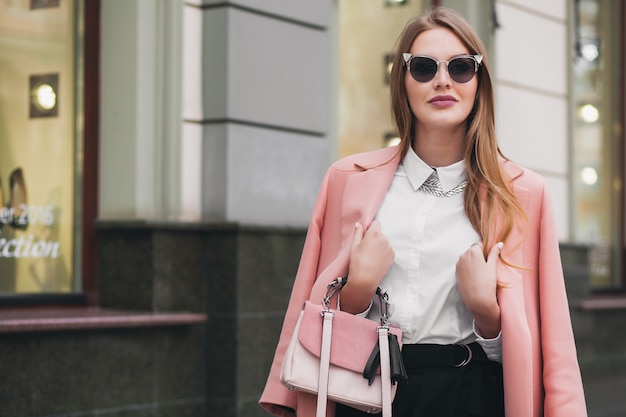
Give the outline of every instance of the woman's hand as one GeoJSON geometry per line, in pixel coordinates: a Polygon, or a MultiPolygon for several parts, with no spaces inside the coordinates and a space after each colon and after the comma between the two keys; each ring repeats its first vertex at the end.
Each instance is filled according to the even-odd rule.
{"type": "Polygon", "coordinates": [[[361,313],[367,309],[379,284],[393,263],[395,254],[386,236],[382,233],[380,222],[375,219],[365,231],[361,224],[357,222],[351,249],[349,267],[349,280],[341,292],[341,309],[354,314],[361,313]]]}
{"type": "Polygon", "coordinates": [[[456,276],[459,292],[466,306],[472,315],[478,332],[485,338],[496,338],[501,329],[500,310],[496,297],[497,281],[496,266],[503,244],[499,243],[491,248],[485,261],[482,245],[474,244],[460,256],[456,266],[456,276]]]}

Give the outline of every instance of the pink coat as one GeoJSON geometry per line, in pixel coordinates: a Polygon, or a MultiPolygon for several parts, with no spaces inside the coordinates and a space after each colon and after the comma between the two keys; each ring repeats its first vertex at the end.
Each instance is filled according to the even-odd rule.
{"type": "MultiPolygon", "coordinates": [[[[516,269],[499,261],[497,278],[503,284],[497,295],[501,310],[505,405],[506,417],[584,417],[587,413],[571,323],[551,203],[543,178],[510,162],[501,162],[513,182],[515,192],[528,217],[529,230],[512,232],[501,253],[511,264],[524,266],[516,269]]],[[[302,255],[268,381],[260,400],[260,405],[275,416],[292,417],[295,409],[298,417],[315,416],[315,396],[288,391],[279,381],[281,362],[303,303],[307,299],[319,303],[329,282],[336,277],[347,275],[350,249],[356,221],[366,226],[372,221],[390,184],[398,164],[397,148],[387,148],[382,150],[350,156],[332,164],[324,179],[313,212],[302,255]]],[[[334,417],[334,408],[331,403],[327,416],[334,417]]]]}

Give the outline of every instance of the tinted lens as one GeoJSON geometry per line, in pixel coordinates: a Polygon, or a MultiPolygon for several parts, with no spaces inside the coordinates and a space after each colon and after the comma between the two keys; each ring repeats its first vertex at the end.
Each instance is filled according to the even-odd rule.
{"type": "MultiPolygon", "coordinates": [[[[426,82],[431,80],[436,74],[438,70],[438,62],[429,57],[415,56],[410,61],[410,72],[413,78],[419,82],[426,82]]],[[[475,73],[476,64],[472,58],[464,57],[459,57],[451,60],[448,64],[448,75],[456,82],[461,83],[465,83],[471,80],[475,73]]]]}
{"type": "Polygon", "coordinates": [[[470,58],[461,57],[459,58],[455,58],[450,61],[448,65],[448,72],[451,78],[455,81],[461,83],[465,83],[471,80],[474,75],[475,71],[475,61],[470,58]]]}
{"type": "Polygon", "coordinates": [[[437,72],[438,67],[436,61],[430,58],[426,57],[413,57],[410,62],[410,72],[413,78],[417,81],[422,82],[426,82],[430,80],[434,77],[437,72]]]}

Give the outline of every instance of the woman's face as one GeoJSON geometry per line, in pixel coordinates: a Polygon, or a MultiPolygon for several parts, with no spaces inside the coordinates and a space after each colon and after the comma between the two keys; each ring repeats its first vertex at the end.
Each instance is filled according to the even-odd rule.
{"type": "MultiPolygon", "coordinates": [[[[417,129],[454,129],[464,125],[474,105],[478,82],[477,72],[468,82],[462,83],[456,82],[449,76],[446,64],[441,63],[439,67],[437,73],[431,80],[424,82],[416,81],[407,69],[405,76],[405,85],[410,107],[417,120],[417,129]]],[[[433,28],[420,33],[413,42],[409,52],[413,55],[427,55],[438,61],[447,61],[460,55],[468,55],[469,51],[451,30],[444,28],[433,28]]]]}

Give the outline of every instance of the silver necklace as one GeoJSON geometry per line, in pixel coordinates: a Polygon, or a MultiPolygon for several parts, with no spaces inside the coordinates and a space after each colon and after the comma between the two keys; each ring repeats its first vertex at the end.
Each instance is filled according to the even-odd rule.
{"type": "Polygon", "coordinates": [[[436,171],[434,171],[422,185],[417,190],[438,197],[448,197],[456,195],[462,192],[466,185],[468,181],[464,181],[447,192],[443,190],[436,171]]]}

